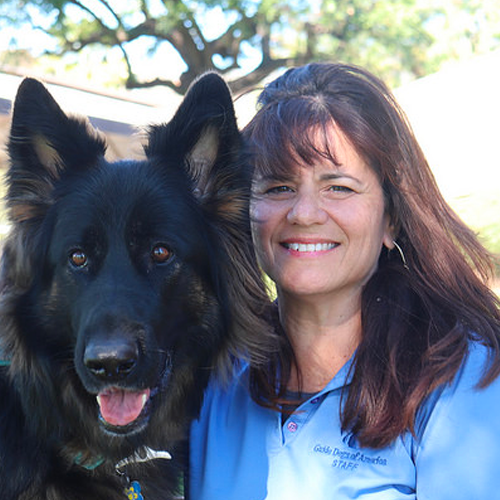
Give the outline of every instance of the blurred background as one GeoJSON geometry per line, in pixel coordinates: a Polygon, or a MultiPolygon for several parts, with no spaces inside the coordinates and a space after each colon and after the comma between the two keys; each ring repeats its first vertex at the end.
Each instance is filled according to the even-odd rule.
{"type": "MultiPolygon", "coordinates": [[[[139,129],[148,123],[169,120],[192,80],[209,68],[221,72],[230,84],[235,97],[239,122],[242,126],[253,114],[258,90],[287,67],[313,61],[338,61],[354,63],[369,69],[387,82],[404,108],[447,200],[465,221],[474,228],[490,251],[500,254],[500,73],[500,0],[208,0],[204,1],[172,0],[0,0],[0,173],[6,169],[5,140],[8,132],[10,105],[22,77],[29,75],[42,79],[65,110],[89,116],[92,123],[107,135],[110,158],[141,155],[139,129]]],[[[7,221],[0,210],[0,233],[6,231],[7,221]]]]}

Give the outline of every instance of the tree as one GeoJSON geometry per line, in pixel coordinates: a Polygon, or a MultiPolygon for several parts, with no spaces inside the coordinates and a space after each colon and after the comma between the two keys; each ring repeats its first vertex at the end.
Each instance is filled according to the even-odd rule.
{"type": "MultiPolygon", "coordinates": [[[[376,72],[392,84],[400,83],[401,78],[421,76],[437,69],[442,59],[450,56],[449,48],[434,49],[439,38],[433,28],[439,19],[448,19],[446,1],[396,0],[216,0],[0,0],[1,11],[12,21],[27,20],[49,34],[57,41],[56,48],[50,51],[57,54],[78,53],[97,46],[120,51],[126,70],[126,87],[133,88],[166,85],[182,95],[195,77],[207,70],[214,69],[224,74],[237,94],[252,87],[278,68],[318,60],[339,60],[361,64],[376,72]],[[149,40],[148,52],[153,65],[159,68],[162,61],[155,61],[154,55],[167,44],[185,64],[179,77],[144,76],[132,54],[140,40],[149,40]],[[45,26],[40,26],[39,11],[45,13],[45,26]],[[249,57],[251,51],[258,56],[249,57]]],[[[474,12],[488,16],[492,10],[498,12],[500,0],[474,1],[474,12]]],[[[455,9],[471,8],[471,0],[452,0],[455,9]]],[[[476,45],[480,30],[476,30],[470,35],[476,45]]]]}

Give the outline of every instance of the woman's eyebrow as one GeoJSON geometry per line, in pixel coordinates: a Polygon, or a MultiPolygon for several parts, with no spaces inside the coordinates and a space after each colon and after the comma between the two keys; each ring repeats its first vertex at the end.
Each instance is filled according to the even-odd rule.
{"type": "Polygon", "coordinates": [[[292,174],[288,175],[278,174],[266,174],[268,175],[263,175],[256,178],[254,182],[281,182],[290,181],[294,179],[294,177],[292,174]]]}
{"type": "Polygon", "coordinates": [[[345,173],[339,171],[337,172],[331,172],[320,175],[320,180],[322,181],[326,181],[342,179],[349,179],[357,183],[360,183],[360,180],[355,177],[345,173]]]}

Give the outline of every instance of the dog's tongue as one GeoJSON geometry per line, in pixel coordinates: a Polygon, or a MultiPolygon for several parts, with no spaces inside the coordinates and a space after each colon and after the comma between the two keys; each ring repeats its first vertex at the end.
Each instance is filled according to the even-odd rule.
{"type": "Polygon", "coordinates": [[[140,414],[150,395],[150,388],[143,391],[134,392],[116,388],[104,390],[98,394],[97,399],[99,405],[102,418],[111,425],[118,426],[124,426],[134,421],[140,414]]]}

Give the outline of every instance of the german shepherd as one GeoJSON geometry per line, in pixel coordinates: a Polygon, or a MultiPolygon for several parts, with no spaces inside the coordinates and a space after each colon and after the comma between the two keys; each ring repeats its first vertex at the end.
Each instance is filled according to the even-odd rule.
{"type": "Polygon", "coordinates": [[[66,116],[41,82],[26,78],[20,86],[14,105],[8,149],[10,164],[6,179],[6,204],[12,227],[4,245],[1,267],[0,325],[0,494],[3,500],[81,500],[166,499],[178,495],[179,477],[184,466],[186,429],[199,410],[209,375],[223,374],[233,356],[246,355],[257,362],[268,348],[267,299],[252,249],[248,211],[250,176],[227,84],[215,73],[207,73],[193,84],[171,121],[146,129],[145,160],[125,160],[112,163],[105,160],[105,142],[84,118],[66,116]]]}

